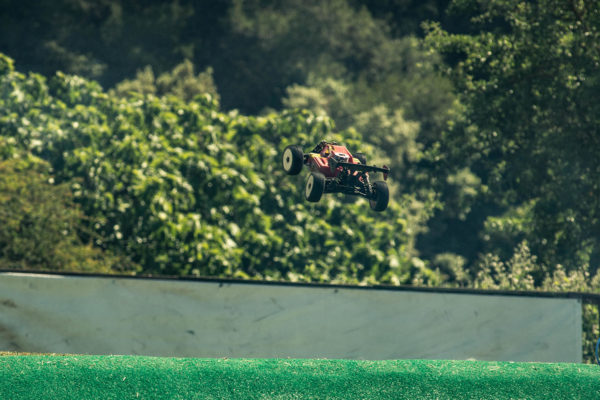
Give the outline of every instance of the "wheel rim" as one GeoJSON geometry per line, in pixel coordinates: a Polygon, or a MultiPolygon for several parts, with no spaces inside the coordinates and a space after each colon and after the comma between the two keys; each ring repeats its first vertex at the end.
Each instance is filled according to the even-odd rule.
{"type": "Polygon", "coordinates": [[[283,156],[283,167],[285,171],[289,171],[292,167],[293,161],[293,155],[291,150],[290,149],[286,149],[283,156]]]}
{"type": "Polygon", "coordinates": [[[310,175],[307,182],[306,187],[305,197],[309,198],[312,192],[314,185],[314,176],[312,175],[310,175]]]}

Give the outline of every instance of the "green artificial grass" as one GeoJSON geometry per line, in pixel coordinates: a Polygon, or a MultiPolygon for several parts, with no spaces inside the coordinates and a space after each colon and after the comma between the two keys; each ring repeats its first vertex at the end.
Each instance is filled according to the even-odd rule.
{"type": "Polygon", "coordinates": [[[0,355],[0,399],[7,399],[230,399],[397,399],[600,399],[600,367],[594,365],[420,360],[383,361],[267,359],[186,359],[133,356],[102,356],[0,355]]]}

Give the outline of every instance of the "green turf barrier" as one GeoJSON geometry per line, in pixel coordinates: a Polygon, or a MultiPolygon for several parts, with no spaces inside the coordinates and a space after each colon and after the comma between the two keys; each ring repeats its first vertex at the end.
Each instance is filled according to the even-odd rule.
{"type": "Polygon", "coordinates": [[[600,367],[594,365],[420,360],[384,361],[265,359],[186,359],[131,356],[0,356],[0,399],[215,399],[326,399],[592,399],[600,399],[600,367]]]}

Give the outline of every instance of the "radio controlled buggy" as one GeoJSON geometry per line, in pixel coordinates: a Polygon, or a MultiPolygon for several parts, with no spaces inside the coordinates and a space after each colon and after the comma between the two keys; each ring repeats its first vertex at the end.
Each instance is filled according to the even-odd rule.
{"type": "Polygon", "coordinates": [[[305,188],[305,198],[311,202],[318,202],[324,193],[342,193],[348,195],[361,196],[368,199],[372,210],[380,212],[387,208],[389,200],[389,193],[386,181],[390,169],[386,166],[380,167],[367,165],[365,155],[361,153],[351,154],[346,147],[335,142],[327,141],[321,141],[310,153],[304,153],[301,147],[296,145],[287,146],[283,153],[283,170],[290,175],[298,175],[304,165],[310,169],[305,188]],[[382,172],[384,181],[370,182],[369,172],[382,172]]]}

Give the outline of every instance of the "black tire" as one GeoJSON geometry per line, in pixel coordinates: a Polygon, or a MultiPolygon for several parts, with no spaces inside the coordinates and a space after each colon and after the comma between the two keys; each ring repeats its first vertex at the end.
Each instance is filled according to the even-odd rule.
{"type": "Polygon", "coordinates": [[[326,183],[326,179],[324,175],[320,173],[316,172],[312,172],[308,177],[305,188],[305,198],[310,202],[318,202],[321,198],[324,192],[326,183]]]}
{"type": "Polygon", "coordinates": [[[303,150],[298,146],[292,145],[286,147],[283,153],[282,162],[283,168],[285,172],[289,175],[295,175],[299,174],[302,168],[304,161],[304,155],[303,150]]]}
{"type": "Polygon", "coordinates": [[[377,212],[382,212],[387,208],[389,201],[389,192],[388,187],[386,182],[382,181],[375,181],[372,187],[374,191],[374,199],[370,199],[369,201],[371,209],[377,212]]]}
{"type": "Polygon", "coordinates": [[[364,153],[355,153],[353,156],[353,158],[355,158],[359,160],[362,165],[367,165],[367,162],[366,157],[364,153]]]}

